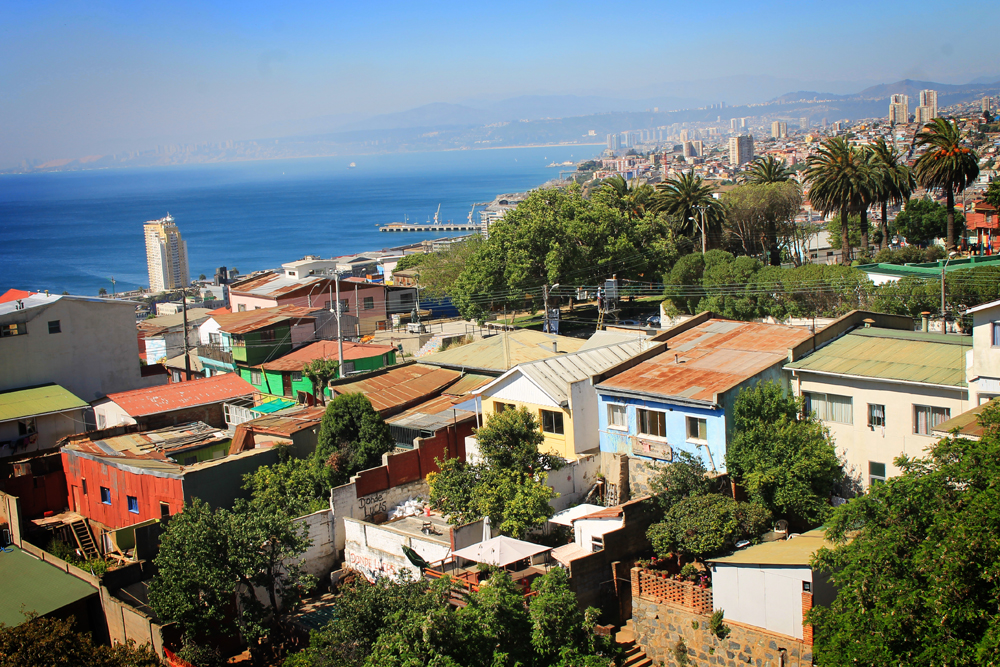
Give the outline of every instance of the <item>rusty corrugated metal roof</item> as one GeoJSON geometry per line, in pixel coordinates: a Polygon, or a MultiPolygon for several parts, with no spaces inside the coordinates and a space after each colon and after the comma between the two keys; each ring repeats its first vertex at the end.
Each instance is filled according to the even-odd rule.
{"type": "Polygon", "coordinates": [[[242,334],[266,328],[291,319],[306,321],[312,321],[316,318],[310,315],[315,309],[293,306],[281,306],[270,308],[230,313],[213,316],[221,331],[231,334],[242,334]]]}
{"type": "Polygon", "coordinates": [[[580,339],[543,333],[525,328],[498,334],[421,358],[421,362],[454,368],[462,368],[498,372],[504,372],[521,363],[546,359],[563,354],[577,352],[586,342],[580,339]],[[553,351],[553,343],[557,347],[553,351]]]}
{"type": "Polygon", "coordinates": [[[270,272],[230,285],[230,294],[248,295],[273,298],[288,294],[297,290],[310,287],[324,281],[333,284],[333,279],[321,276],[308,276],[300,278],[294,278],[274,272],[270,272]]]}
{"type": "Polygon", "coordinates": [[[320,424],[325,413],[325,408],[321,406],[315,407],[292,407],[273,414],[263,416],[244,423],[246,427],[251,428],[253,432],[260,433],[278,435],[289,437],[298,432],[306,429],[313,428],[320,424]]]}
{"type": "Polygon", "coordinates": [[[604,389],[704,401],[715,401],[716,394],[734,387],[760,372],[786,359],[789,349],[809,338],[812,334],[808,330],[787,326],[711,319],[670,339],[667,351],[598,384],[598,389],[604,389]]]}
{"type": "MultiPolygon", "coordinates": [[[[321,340],[302,347],[271,362],[263,364],[264,370],[279,371],[300,371],[308,364],[317,359],[339,359],[338,345],[336,341],[321,340]]],[[[343,342],[343,357],[345,361],[363,359],[380,356],[397,350],[392,346],[343,342]]]]}
{"type": "Polygon", "coordinates": [[[790,369],[840,375],[856,376],[966,388],[966,354],[972,345],[971,337],[964,336],[882,329],[873,327],[854,330],[812,353],[786,366],[790,369]]]}
{"type": "Polygon", "coordinates": [[[75,436],[63,447],[68,450],[87,453],[104,458],[119,459],[144,459],[175,464],[166,457],[190,449],[199,448],[210,443],[228,440],[227,432],[201,422],[191,422],[155,430],[94,439],[89,439],[83,436],[75,436]]]}
{"type": "Polygon", "coordinates": [[[470,393],[494,380],[492,376],[473,374],[466,374],[453,384],[446,389],[443,393],[453,396],[463,396],[470,393]]]}
{"type": "Polygon", "coordinates": [[[211,377],[112,394],[107,397],[132,417],[136,417],[173,411],[184,408],[216,403],[243,396],[252,396],[256,389],[234,372],[211,377]]]}
{"type": "Polygon", "coordinates": [[[348,393],[363,393],[371,402],[374,408],[380,412],[390,411],[436,395],[459,378],[461,374],[457,371],[419,364],[414,364],[397,367],[350,383],[331,385],[332,391],[338,395],[348,393]]]}

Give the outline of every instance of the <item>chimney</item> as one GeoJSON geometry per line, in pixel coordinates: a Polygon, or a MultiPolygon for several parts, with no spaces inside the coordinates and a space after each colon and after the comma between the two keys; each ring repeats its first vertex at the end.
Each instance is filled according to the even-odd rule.
{"type": "Polygon", "coordinates": [[[929,332],[929,321],[930,311],[922,311],[921,314],[921,330],[924,332],[929,332]]]}

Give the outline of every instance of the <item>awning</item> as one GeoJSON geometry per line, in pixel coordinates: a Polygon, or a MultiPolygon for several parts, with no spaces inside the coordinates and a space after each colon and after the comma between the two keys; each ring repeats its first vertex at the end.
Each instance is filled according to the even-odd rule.
{"type": "Polygon", "coordinates": [[[503,536],[499,536],[456,551],[452,555],[479,563],[488,564],[503,567],[538,554],[550,551],[551,548],[503,536]]]}

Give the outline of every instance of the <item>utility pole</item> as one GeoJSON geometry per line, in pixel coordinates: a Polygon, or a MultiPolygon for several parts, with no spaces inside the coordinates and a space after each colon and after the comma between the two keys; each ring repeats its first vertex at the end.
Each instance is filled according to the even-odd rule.
{"type": "Polygon", "coordinates": [[[188,323],[186,303],[186,289],[181,293],[182,301],[183,329],[183,349],[186,377],[186,381],[191,381],[191,369],[189,352],[188,331],[188,323]]]}
{"type": "Polygon", "coordinates": [[[702,241],[702,254],[704,255],[706,252],[707,245],[705,223],[705,210],[703,206],[697,207],[700,214],[701,221],[702,241]]]}
{"type": "Polygon", "coordinates": [[[336,299],[334,305],[336,314],[337,330],[338,354],[338,360],[339,364],[338,373],[340,377],[344,377],[343,341],[341,327],[341,312],[339,283],[341,274],[338,270],[335,274],[335,279],[336,299]]]}
{"type": "Polygon", "coordinates": [[[543,332],[547,334],[550,330],[549,317],[548,294],[548,286],[546,283],[543,287],[543,306],[544,310],[543,327],[543,332]]]}

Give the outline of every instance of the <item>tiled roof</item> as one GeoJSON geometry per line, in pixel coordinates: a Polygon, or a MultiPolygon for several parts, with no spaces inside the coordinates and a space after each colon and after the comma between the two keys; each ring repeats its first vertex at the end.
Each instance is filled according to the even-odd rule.
{"type": "Polygon", "coordinates": [[[876,328],[856,329],[812,353],[786,366],[788,369],[838,375],[867,377],[879,379],[962,387],[966,386],[966,353],[972,346],[972,337],[876,328]]]}
{"type": "Polygon", "coordinates": [[[786,326],[711,319],[669,339],[667,351],[601,382],[597,386],[598,390],[607,390],[715,403],[717,394],[730,389],[787,358],[788,350],[812,336],[808,330],[786,326]]]}
{"type": "Polygon", "coordinates": [[[267,328],[292,319],[304,321],[312,321],[316,318],[310,315],[314,310],[307,307],[285,306],[271,308],[225,313],[213,317],[221,330],[226,333],[239,335],[267,328]]]}
{"type": "Polygon", "coordinates": [[[111,394],[107,397],[132,417],[136,417],[172,411],[190,407],[216,403],[242,396],[251,396],[256,390],[236,373],[227,373],[207,378],[111,394]]]}
{"type": "Polygon", "coordinates": [[[89,407],[87,403],[59,385],[55,384],[50,384],[44,386],[0,392],[0,422],[32,416],[61,412],[69,410],[89,407]]]}
{"type": "Polygon", "coordinates": [[[353,382],[331,385],[332,391],[338,395],[346,393],[364,393],[377,411],[384,412],[408,406],[438,394],[461,376],[461,372],[419,364],[411,364],[392,368],[387,371],[371,375],[353,382]]]}
{"type": "MultiPolygon", "coordinates": [[[[307,364],[317,359],[338,359],[338,345],[336,341],[321,340],[302,347],[275,360],[263,364],[264,370],[300,372],[307,364]]],[[[346,361],[378,357],[390,352],[394,352],[397,348],[387,345],[378,345],[343,342],[343,357],[346,361]]]]}
{"type": "Polygon", "coordinates": [[[0,296],[0,303],[5,303],[28,297],[37,293],[12,288],[0,296]]]}
{"type": "Polygon", "coordinates": [[[504,372],[522,363],[544,359],[580,350],[586,341],[575,338],[553,335],[526,329],[520,329],[513,331],[505,332],[421,358],[422,363],[448,367],[483,371],[504,372]],[[557,347],[553,351],[553,343],[557,347]]]}

